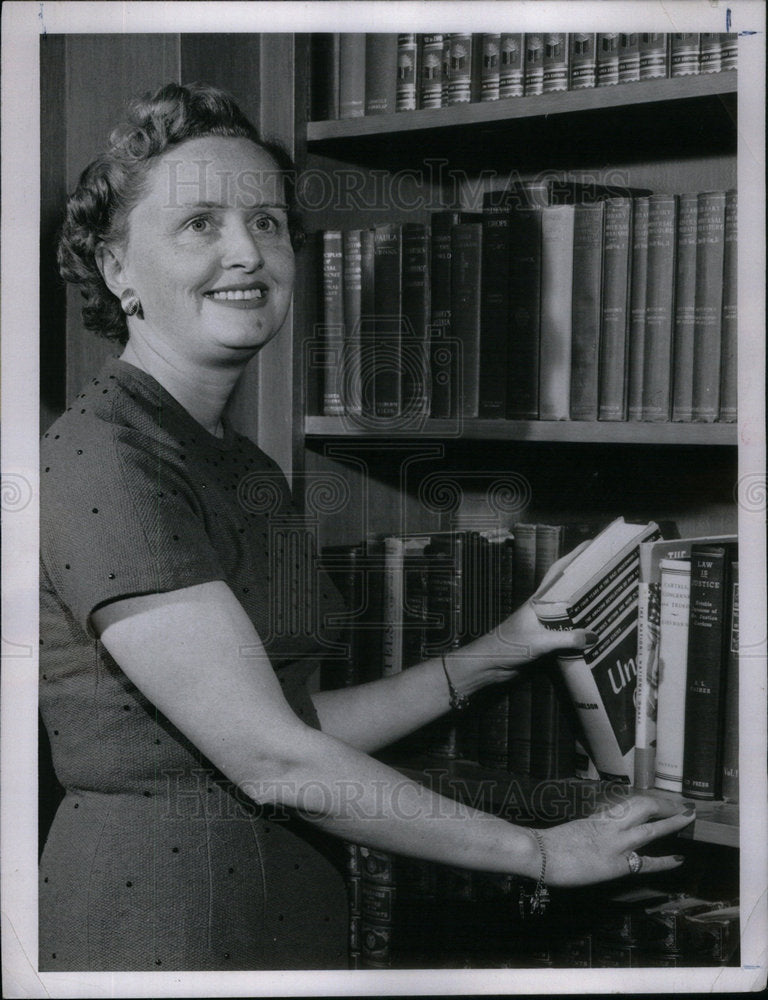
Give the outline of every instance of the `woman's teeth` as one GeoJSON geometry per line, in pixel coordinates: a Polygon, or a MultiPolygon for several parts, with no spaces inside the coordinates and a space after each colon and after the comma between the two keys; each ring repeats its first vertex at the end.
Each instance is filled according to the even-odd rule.
{"type": "Polygon", "coordinates": [[[226,300],[230,301],[245,300],[250,300],[262,298],[265,293],[263,289],[251,289],[247,290],[214,291],[207,294],[214,300],[226,300]]]}

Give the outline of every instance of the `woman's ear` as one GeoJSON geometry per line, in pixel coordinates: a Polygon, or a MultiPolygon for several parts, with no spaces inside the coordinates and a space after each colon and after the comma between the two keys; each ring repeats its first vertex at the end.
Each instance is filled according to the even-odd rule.
{"type": "Polygon", "coordinates": [[[119,298],[127,283],[125,279],[121,252],[117,249],[102,243],[97,248],[94,255],[97,266],[109,290],[119,298]]]}

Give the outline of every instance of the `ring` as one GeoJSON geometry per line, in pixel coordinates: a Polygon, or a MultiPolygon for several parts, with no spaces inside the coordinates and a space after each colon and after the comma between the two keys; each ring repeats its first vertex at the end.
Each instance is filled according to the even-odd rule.
{"type": "Polygon", "coordinates": [[[633,851],[627,856],[627,861],[630,873],[634,875],[639,873],[642,869],[644,861],[643,857],[633,851]]]}

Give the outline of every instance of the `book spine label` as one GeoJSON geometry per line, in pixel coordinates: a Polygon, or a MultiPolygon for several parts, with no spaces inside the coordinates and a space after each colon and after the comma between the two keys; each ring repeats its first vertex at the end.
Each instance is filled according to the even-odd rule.
{"type": "Polygon", "coordinates": [[[402,414],[428,414],[430,385],[429,354],[430,287],[429,274],[430,248],[430,234],[427,227],[420,223],[406,223],[402,227],[403,240],[402,306],[403,310],[402,341],[402,414]]]}
{"type": "Polygon", "coordinates": [[[543,93],[543,33],[526,33],[525,38],[524,61],[524,87],[526,96],[537,95],[543,93]]]}
{"type": "Polygon", "coordinates": [[[342,283],[343,261],[342,238],[341,231],[328,231],[323,232],[323,282],[325,353],[323,399],[323,414],[328,415],[338,415],[344,413],[341,391],[340,377],[344,344],[344,317],[342,283]]]}
{"type": "Polygon", "coordinates": [[[629,335],[628,416],[630,420],[641,420],[645,339],[645,316],[647,284],[649,200],[646,196],[636,199],[633,208],[633,229],[630,300],[629,335]]]}
{"type": "Polygon", "coordinates": [[[722,771],[722,752],[724,640],[726,636],[726,595],[728,591],[728,551],[722,547],[702,548],[694,547],[691,558],[691,585],[684,737],[683,793],[695,798],[711,799],[719,796],[722,771]]]}
{"type": "Polygon", "coordinates": [[[544,47],[542,92],[547,93],[564,91],[568,90],[568,36],[564,33],[545,33],[544,38],[544,47]]]}
{"type": "Polygon", "coordinates": [[[468,33],[452,33],[449,39],[449,62],[448,75],[447,106],[471,102],[472,76],[472,62],[473,36],[468,33]]]}
{"type": "Polygon", "coordinates": [[[668,77],[668,42],[667,35],[663,33],[640,33],[640,61],[639,74],[640,80],[663,78],[668,77]]]}
{"type": "Polygon", "coordinates": [[[733,563],[731,578],[729,635],[725,683],[725,700],[722,766],[722,795],[725,800],[735,802],[739,801],[739,598],[738,563],[733,563]]]}
{"type": "Polygon", "coordinates": [[[365,65],[365,115],[387,114],[396,111],[397,49],[398,35],[391,33],[370,33],[366,36],[365,65]]]}
{"type": "Polygon", "coordinates": [[[401,356],[402,292],[401,282],[402,266],[402,227],[398,224],[383,224],[375,228],[374,239],[374,301],[375,305],[374,348],[374,384],[375,412],[378,417],[397,417],[401,412],[401,356]]]}
{"type": "Polygon", "coordinates": [[[673,321],[674,277],[677,200],[675,196],[653,195],[649,198],[647,282],[645,310],[645,331],[642,406],[642,419],[648,421],[668,421],[671,408],[672,329],[673,321]]]}
{"type": "Polygon", "coordinates": [[[698,33],[672,33],[670,44],[670,77],[678,77],[699,74],[699,55],[700,41],[698,33]]]}
{"type": "Polygon", "coordinates": [[[570,418],[574,420],[596,420],[598,415],[598,369],[600,326],[604,207],[603,201],[595,204],[575,205],[573,248],[573,272],[570,395],[570,418]]]}
{"type": "Polygon", "coordinates": [[[416,110],[417,105],[417,34],[405,34],[397,35],[397,72],[396,95],[396,111],[402,111],[416,110]]]}
{"type": "Polygon", "coordinates": [[[500,37],[500,64],[499,97],[502,98],[523,96],[524,92],[523,54],[524,43],[522,34],[503,33],[500,37]]]}
{"type": "Polygon", "coordinates": [[[500,34],[496,33],[482,34],[480,100],[484,102],[499,100],[500,78],[500,34]]]}
{"type": "Polygon", "coordinates": [[[451,331],[459,349],[457,359],[459,398],[459,413],[465,417],[477,417],[479,410],[479,370],[480,354],[482,225],[478,223],[460,223],[452,230],[451,289],[451,331]]]}
{"type": "Polygon", "coordinates": [[[640,66],[639,33],[619,33],[619,54],[618,83],[638,82],[640,78],[640,66]]]}
{"type": "Polygon", "coordinates": [[[694,329],[693,384],[693,420],[705,422],[715,421],[719,414],[719,397],[721,365],[722,306],[725,208],[725,192],[705,192],[698,196],[697,254],[694,329]]]}
{"type": "Polygon", "coordinates": [[[569,34],[570,52],[570,89],[574,90],[592,88],[596,86],[596,34],[579,32],[569,34]]]}
{"type": "Polygon", "coordinates": [[[360,414],[362,410],[361,393],[361,305],[362,283],[362,235],[360,230],[349,230],[342,233],[343,255],[343,294],[345,341],[341,377],[342,389],[341,393],[345,412],[352,414],[360,414]]]}
{"type": "Polygon", "coordinates": [[[627,415],[627,380],[628,362],[627,343],[628,335],[632,205],[630,198],[608,199],[605,204],[603,259],[603,297],[602,301],[599,390],[599,420],[625,420],[627,415]]]}
{"type": "Polygon", "coordinates": [[[420,108],[438,108],[442,106],[443,40],[443,34],[424,34],[420,36],[419,47],[420,54],[419,63],[419,92],[418,99],[420,108]]]}
{"type": "Polygon", "coordinates": [[[570,414],[571,328],[573,261],[574,205],[561,205],[542,209],[542,241],[539,404],[541,420],[567,420],[570,414]]]}
{"type": "Polygon", "coordinates": [[[365,35],[361,33],[341,33],[339,45],[339,117],[343,119],[361,117],[365,115],[365,35]]]}
{"type": "Polygon", "coordinates": [[[539,415],[539,355],[542,234],[542,212],[534,209],[512,208],[510,212],[509,269],[509,332],[508,355],[507,416],[511,419],[537,419],[539,415]]]}
{"type": "Polygon", "coordinates": [[[619,33],[597,33],[597,85],[601,87],[617,84],[619,80],[619,33]]]}
{"type": "Polygon", "coordinates": [[[737,194],[734,189],[726,193],[724,225],[724,250],[723,273],[721,369],[719,420],[723,422],[735,422],[737,418],[737,347],[738,313],[737,285],[738,281],[738,247],[737,194]]]}
{"type": "Polygon", "coordinates": [[[680,560],[663,561],[661,565],[660,606],[659,674],[655,787],[680,792],[682,787],[684,736],[682,723],[685,717],[686,674],[690,596],[690,564],[680,560]]]}
{"type": "Polygon", "coordinates": [[[510,222],[509,211],[504,205],[486,207],[483,213],[482,234],[479,394],[479,417],[504,418],[506,409],[506,394],[509,330],[509,242],[510,222]]]}
{"type": "Polygon", "coordinates": [[[677,231],[677,251],[675,287],[673,402],[672,419],[676,421],[690,421],[692,416],[694,337],[697,253],[698,197],[694,194],[681,194],[679,200],[677,231]]]}

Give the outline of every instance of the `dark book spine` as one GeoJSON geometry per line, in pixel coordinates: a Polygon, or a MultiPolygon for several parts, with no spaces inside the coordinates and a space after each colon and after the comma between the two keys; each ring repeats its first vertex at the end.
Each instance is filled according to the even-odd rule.
{"type": "Polygon", "coordinates": [[[387,114],[396,111],[397,53],[397,33],[366,33],[365,48],[365,115],[387,114]]]}
{"type": "Polygon", "coordinates": [[[374,305],[375,309],[374,332],[374,395],[376,416],[389,418],[399,416],[401,407],[401,342],[402,296],[401,280],[402,268],[402,226],[393,222],[374,227],[374,305]]]}
{"type": "Polygon", "coordinates": [[[543,33],[527,33],[524,37],[524,78],[525,96],[531,96],[543,93],[543,33]]]}
{"type": "Polygon", "coordinates": [[[418,79],[417,66],[418,44],[417,34],[412,33],[402,33],[397,35],[397,58],[396,111],[406,111],[417,110],[417,83],[418,79]]]}
{"type": "Polygon", "coordinates": [[[507,397],[507,418],[536,420],[539,415],[539,350],[542,236],[542,215],[539,209],[512,208],[510,212],[509,251],[509,333],[507,397]]]}
{"type": "Polygon", "coordinates": [[[339,91],[340,37],[339,33],[314,33],[311,42],[311,75],[309,108],[311,119],[315,121],[334,120],[339,118],[339,91]]]}
{"type": "Polygon", "coordinates": [[[362,413],[369,417],[375,416],[375,315],[376,311],[375,296],[375,229],[361,229],[360,234],[360,268],[361,272],[360,283],[360,363],[359,367],[360,401],[362,413]]]}
{"type": "Polygon", "coordinates": [[[628,331],[631,245],[632,202],[630,198],[607,199],[605,206],[603,257],[603,295],[602,302],[599,389],[599,420],[625,420],[627,416],[628,331]]]}
{"type": "Polygon", "coordinates": [[[670,41],[670,77],[678,77],[699,74],[699,53],[700,41],[698,33],[672,33],[670,41]]]}
{"type": "Polygon", "coordinates": [[[402,414],[425,415],[429,413],[430,376],[429,361],[430,350],[429,335],[430,313],[430,232],[428,227],[421,223],[405,223],[402,228],[402,306],[403,314],[402,339],[402,414]]]}
{"type": "Polygon", "coordinates": [[[597,87],[616,85],[619,81],[619,33],[597,33],[597,87]]]}
{"type": "Polygon", "coordinates": [[[722,768],[722,795],[725,800],[738,803],[739,797],[739,597],[738,562],[733,562],[731,569],[731,580],[728,607],[728,640],[725,681],[725,700],[722,768]]]}
{"type": "Polygon", "coordinates": [[[351,842],[345,842],[343,846],[345,854],[345,880],[346,884],[349,910],[349,937],[348,941],[350,968],[361,968],[361,929],[362,903],[361,890],[362,878],[360,846],[351,842]]]}
{"type": "Polygon", "coordinates": [[[523,34],[502,33],[500,37],[500,65],[499,98],[524,96],[523,56],[523,34]]]}
{"type": "Polygon", "coordinates": [[[359,667],[361,663],[360,652],[360,640],[362,636],[360,615],[364,607],[363,548],[358,546],[334,546],[324,547],[322,553],[323,567],[341,595],[346,609],[344,622],[339,628],[339,643],[343,645],[344,651],[335,656],[324,658],[321,669],[321,686],[323,690],[331,690],[355,685],[360,682],[359,667]]]}
{"type": "Polygon", "coordinates": [[[626,83],[639,81],[640,77],[639,33],[619,33],[619,56],[618,83],[626,83]]]}
{"type": "Polygon", "coordinates": [[[663,78],[669,76],[668,43],[667,35],[663,33],[640,33],[640,59],[639,76],[640,80],[663,78]]]}
{"type": "Polygon", "coordinates": [[[455,340],[452,336],[451,317],[451,229],[460,221],[460,213],[456,211],[442,211],[431,214],[431,262],[430,273],[431,295],[431,335],[430,348],[431,404],[430,415],[434,418],[447,418],[456,415],[458,366],[456,360],[455,340]]]}
{"type": "Polygon", "coordinates": [[[479,386],[479,417],[504,418],[506,409],[506,390],[508,359],[509,323],[509,233],[510,229],[509,210],[503,205],[486,206],[483,212],[482,235],[479,386]]]}
{"type": "Polygon", "coordinates": [[[721,372],[719,419],[723,422],[735,422],[737,418],[737,347],[738,313],[737,287],[738,279],[738,241],[737,194],[735,190],[730,190],[726,194],[724,232],[724,251],[723,274],[721,372]]]}
{"type": "Polygon", "coordinates": [[[571,354],[573,266],[574,205],[554,205],[542,209],[542,247],[539,388],[539,415],[542,420],[567,420],[570,415],[571,354]]]}
{"type": "Polygon", "coordinates": [[[596,84],[596,34],[579,32],[569,34],[570,58],[570,68],[569,89],[576,90],[594,88],[596,84]]]}
{"type": "Polygon", "coordinates": [[[673,398],[672,419],[676,421],[690,421],[692,416],[695,299],[696,293],[697,241],[698,196],[694,194],[680,194],[678,207],[673,360],[673,398]]]}
{"type": "Polygon", "coordinates": [[[721,364],[722,308],[725,205],[725,192],[704,192],[698,196],[697,254],[694,330],[693,382],[693,421],[714,422],[719,414],[719,399],[721,364]]]}
{"type": "Polygon", "coordinates": [[[393,940],[395,932],[396,866],[395,855],[361,846],[361,953],[363,968],[390,968],[393,960],[393,940]]]}
{"type": "Polygon", "coordinates": [[[323,401],[323,414],[328,415],[339,415],[344,413],[341,391],[341,376],[344,345],[344,319],[342,283],[343,277],[343,262],[342,235],[340,231],[326,230],[323,234],[323,292],[324,308],[323,323],[325,350],[323,401]]]}
{"type": "Polygon", "coordinates": [[[567,91],[569,82],[568,39],[567,33],[545,33],[544,40],[543,72],[542,93],[567,91]]]}
{"type": "Polygon", "coordinates": [[[630,292],[628,398],[628,419],[633,420],[642,420],[642,401],[645,336],[645,314],[647,287],[648,235],[649,201],[647,197],[641,197],[635,200],[633,208],[633,231],[630,292]]]}
{"type": "Polygon", "coordinates": [[[341,33],[339,45],[339,118],[344,119],[365,116],[365,83],[366,73],[365,50],[365,34],[359,33],[341,33]]]}
{"type": "Polygon", "coordinates": [[[576,205],[574,211],[573,257],[572,332],[570,386],[570,418],[576,420],[596,420],[598,415],[598,368],[600,328],[604,202],[593,204],[576,205]]]}
{"type": "Polygon", "coordinates": [[[341,393],[344,409],[347,414],[361,414],[361,301],[362,285],[361,256],[362,234],[360,229],[342,232],[343,258],[343,301],[345,340],[341,371],[341,393]]]}
{"type": "Polygon", "coordinates": [[[481,223],[460,223],[452,230],[451,267],[451,336],[458,341],[458,371],[459,403],[458,412],[464,417],[477,417],[479,409],[479,375],[482,227],[481,223]]]}
{"type": "Polygon", "coordinates": [[[671,406],[672,331],[673,321],[675,248],[677,201],[674,195],[652,195],[649,200],[647,284],[645,314],[645,330],[642,407],[642,419],[646,421],[669,421],[671,406]]]}
{"type": "Polygon", "coordinates": [[[693,546],[691,557],[691,597],[688,645],[684,735],[683,780],[683,793],[699,799],[712,799],[719,796],[722,775],[723,695],[723,677],[725,641],[728,636],[726,609],[726,596],[729,590],[729,550],[723,546],[693,546]]]}
{"type": "Polygon", "coordinates": [[[500,87],[500,33],[488,33],[482,35],[481,44],[481,61],[480,100],[484,102],[498,100],[500,87]]]}
{"type": "Polygon", "coordinates": [[[438,108],[442,106],[443,36],[442,34],[421,34],[419,38],[419,83],[418,108],[438,108]]]}

